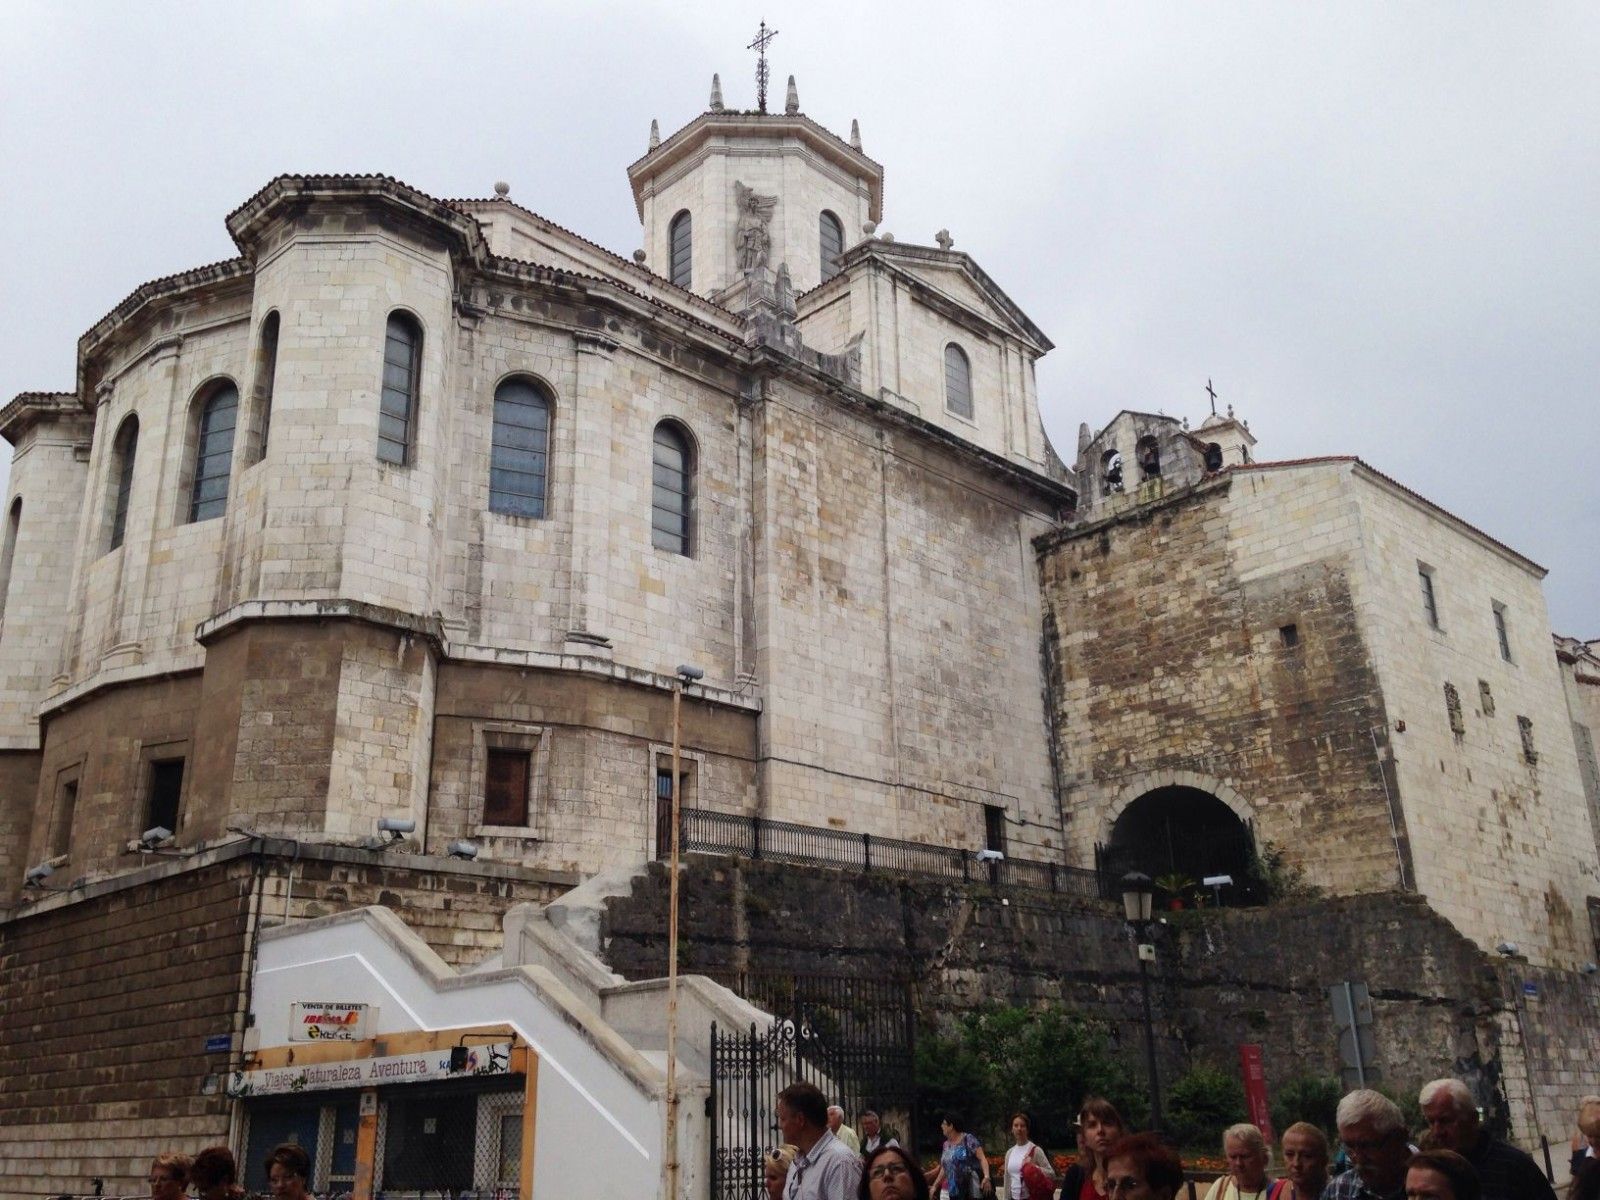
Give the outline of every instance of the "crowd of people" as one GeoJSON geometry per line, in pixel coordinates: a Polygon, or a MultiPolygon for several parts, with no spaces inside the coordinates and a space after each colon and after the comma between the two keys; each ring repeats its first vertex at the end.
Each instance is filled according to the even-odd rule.
{"type": "MultiPolygon", "coordinates": [[[[238,1179],[238,1167],[233,1153],[225,1146],[206,1147],[193,1156],[176,1153],[161,1153],[152,1162],[147,1180],[152,1200],[185,1200],[192,1187],[195,1200],[243,1200],[246,1194],[238,1179]]],[[[272,1200],[310,1200],[311,1163],[306,1150],[298,1144],[286,1143],[273,1148],[263,1165],[272,1200]]]]}
{"type": "MultiPolygon", "coordinates": [[[[1114,1106],[1099,1096],[1086,1099],[1077,1116],[1078,1155],[1059,1177],[1049,1155],[1034,1142],[1028,1114],[1013,1113],[1008,1124],[1012,1140],[999,1171],[992,1171],[988,1153],[957,1112],[942,1114],[940,1158],[925,1169],[882,1125],[877,1112],[861,1113],[862,1136],[845,1124],[843,1112],[810,1083],[795,1083],[779,1094],[776,1113],[784,1144],[765,1158],[765,1186],[770,1200],[993,1200],[1002,1184],[1009,1200],[1557,1200],[1552,1183],[1529,1155],[1485,1130],[1472,1091],[1458,1079],[1439,1079],[1422,1088],[1418,1103],[1427,1126],[1414,1143],[1400,1106],[1380,1092],[1363,1088],[1344,1095],[1335,1113],[1336,1156],[1328,1134],[1313,1124],[1298,1121],[1282,1132],[1280,1174],[1271,1174],[1271,1149],[1255,1124],[1237,1124],[1224,1131],[1221,1148],[1228,1170],[1206,1186],[1190,1180],[1175,1149],[1155,1132],[1133,1132],[1114,1106]]],[[[1580,1104],[1566,1200],[1600,1200],[1600,1096],[1586,1096],[1580,1104]]]]}

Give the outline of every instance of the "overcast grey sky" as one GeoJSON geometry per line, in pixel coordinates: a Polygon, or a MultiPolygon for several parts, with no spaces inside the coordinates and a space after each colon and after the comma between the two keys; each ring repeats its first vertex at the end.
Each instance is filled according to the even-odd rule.
{"type": "Polygon", "coordinates": [[[38,4],[4,0],[0,13],[0,404],[21,390],[71,388],[76,338],[140,282],[232,255],[223,216],[279,172],[388,172],[438,197],[486,195],[505,178],[516,200],[625,255],[641,241],[623,169],[644,150],[652,116],[668,134],[704,109],[711,72],[720,70],[729,106],[754,106],[753,56],[743,49],[763,16],[781,32],[771,48],[775,86],[797,75],[803,111],[843,135],[858,116],[867,152],[886,166],[885,229],[908,242],[949,230],[1058,344],[1039,368],[1046,427],[1069,460],[1080,420],[1098,428],[1123,406],[1203,417],[1207,377],[1251,424],[1263,458],[1353,453],[1543,564],[1556,629],[1600,637],[1600,451],[1596,451],[1600,322],[1600,5],[1361,4],[519,3],[38,4]]]}

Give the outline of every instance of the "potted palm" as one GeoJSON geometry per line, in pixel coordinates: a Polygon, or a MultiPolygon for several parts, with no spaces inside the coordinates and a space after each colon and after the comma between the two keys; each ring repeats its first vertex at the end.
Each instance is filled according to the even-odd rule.
{"type": "Polygon", "coordinates": [[[1168,897],[1168,908],[1173,911],[1182,910],[1196,887],[1197,881],[1181,872],[1171,872],[1153,880],[1154,886],[1168,897]]]}

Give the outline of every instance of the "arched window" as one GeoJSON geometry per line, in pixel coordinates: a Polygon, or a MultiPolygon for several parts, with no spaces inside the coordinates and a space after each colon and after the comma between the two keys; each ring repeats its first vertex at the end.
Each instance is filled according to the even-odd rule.
{"type": "Polygon", "coordinates": [[[505,380],[497,389],[494,396],[489,504],[491,511],[525,517],[540,518],[544,517],[550,411],[550,399],[536,383],[524,377],[505,380]]]}
{"type": "Polygon", "coordinates": [[[238,407],[238,390],[232,383],[222,383],[213,388],[201,407],[193,463],[193,477],[188,520],[194,522],[222,516],[226,508],[238,407]]]}
{"type": "Polygon", "coordinates": [[[959,416],[971,419],[973,415],[973,401],[971,383],[970,364],[966,353],[954,342],[947,344],[944,353],[946,409],[959,416]]]}
{"type": "Polygon", "coordinates": [[[422,342],[421,329],[413,318],[403,312],[394,312],[389,316],[387,324],[379,417],[377,456],[380,461],[400,465],[409,465],[413,460],[422,342]]]}
{"type": "Polygon", "coordinates": [[[0,545],[0,617],[4,613],[20,525],[23,503],[22,497],[18,496],[13,501],[8,513],[3,541],[0,545]]]}
{"type": "Polygon", "coordinates": [[[112,467],[112,517],[109,549],[116,549],[123,544],[135,464],[139,426],[137,417],[130,415],[123,423],[114,441],[112,467]]]}
{"type": "Polygon", "coordinates": [[[1105,451],[1102,456],[1102,495],[1108,495],[1123,492],[1124,488],[1122,455],[1117,449],[1112,448],[1105,451]]]}
{"type": "Polygon", "coordinates": [[[1223,453],[1219,443],[1211,442],[1206,444],[1204,452],[1204,462],[1206,470],[1213,473],[1221,471],[1223,467],[1223,453]]]}
{"type": "Polygon", "coordinates": [[[656,426],[653,449],[652,541],[655,548],[689,556],[691,545],[691,508],[693,484],[693,462],[688,436],[674,423],[665,421],[656,426]]]}
{"type": "Polygon", "coordinates": [[[820,279],[825,281],[838,274],[840,267],[838,260],[842,254],[844,246],[842,223],[832,212],[824,210],[819,216],[819,229],[821,264],[820,279]]]}
{"type": "Polygon", "coordinates": [[[1136,455],[1141,474],[1144,479],[1159,477],[1161,473],[1160,448],[1158,439],[1152,435],[1144,435],[1136,442],[1136,455]]]}
{"type": "Polygon", "coordinates": [[[255,389],[257,397],[258,431],[255,442],[253,461],[259,461],[265,457],[268,445],[280,324],[279,313],[275,310],[268,313],[262,324],[259,343],[255,389]]]}
{"type": "Polygon", "coordinates": [[[676,214],[669,227],[669,278],[673,284],[688,289],[692,284],[692,215],[686,210],[676,214]]]}

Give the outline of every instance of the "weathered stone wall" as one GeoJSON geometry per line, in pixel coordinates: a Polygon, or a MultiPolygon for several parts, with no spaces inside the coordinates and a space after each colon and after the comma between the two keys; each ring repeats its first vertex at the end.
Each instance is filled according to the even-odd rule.
{"type": "MultiPolygon", "coordinates": [[[[1179,491],[1151,504],[1051,535],[1041,553],[1042,587],[1054,642],[1052,700],[1073,860],[1092,864],[1095,844],[1108,842],[1116,819],[1131,802],[1159,787],[1182,784],[1215,794],[1255,827],[1257,842],[1273,842],[1316,883],[1345,893],[1396,886],[1400,873],[1382,757],[1384,708],[1354,605],[1355,543],[1324,541],[1309,555],[1284,531],[1242,564],[1233,527],[1247,481],[1224,478],[1179,491]],[[1297,630],[1294,645],[1280,631],[1290,624],[1297,630]]],[[[1285,514],[1313,501],[1279,497],[1277,510],[1285,514]]]]}
{"type": "Polygon", "coordinates": [[[150,1159],[156,1152],[226,1141],[232,1104],[224,1095],[201,1095],[202,1079],[240,1065],[236,1055],[203,1053],[206,1037],[243,1032],[254,928],[372,904],[393,908],[450,964],[463,968],[500,949],[502,914],[515,903],[549,901],[576,878],[494,865],[268,841],[259,853],[245,842],[189,860],[176,860],[14,910],[0,910],[0,1198],[90,1194],[98,1177],[109,1195],[138,1195],[150,1159]]]}
{"type": "MultiPolygon", "coordinates": [[[[1508,939],[1536,962],[1572,967],[1594,957],[1585,899],[1600,895],[1600,872],[1541,584],[1543,571],[1364,468],[1348,464],[1318,471],[1328,488],[1345,476],[1344,491],[1358,506],[1365,579],[1356,599],[1393,730],[1390,742],[1415,868],[1415,886],[1448,919],[1486,950],[1508,939]],[[1439,620],[1436,628],[1426,616],[1419,577],[1422,564],[1432,571],[1439,620]],[[1444,690],[1448,683],[1461,700],[1461,729],[1453,729],[1444,690]],[[1494,618],[1497,604],[1504,611],[1510,654],[1501,656],[1494,618]],[[1530,720],[1533,761],[1526,759],[1518,723],[1530,720]]],[[[1307,472],[1262,470],[1259,486],[1283,494],[1283,476],[1307,472]]]]}
{"type": "MultiPolygon", "coordinates": [[[[1376,1054],[1369,1077],[1404,1092],[1445,1073],[1469,1080],[1488,1109],[1525,1147],[1570,1135],[1571,1102],[1594,1086],[1593,1063],[1600,1060],[1600,980],[1577,973],[1493,961],[1415,895],[1381,894],[1252,909],[1211,909],[1175,914],[1154,932],[1159,957],[1152,968],[1161,1072],[1168,1082],[1197,1060],[1236,1070],[1239,1043],[1260,1043],[1272,1087],[1303,1075],[1339,1076],[1340,1064],[1328,989],[1346,981],[1367,983],[1373,1001],[1376,1054]],[[1525,1056],[1511,997],[1523,978],[1537,979],[1540,995],[1524,1003],[1525,1056]],[[1529,1080],[1538,1099],[1537,1115],[1528,1103],[1529,1080]]],[[[1132,937],[1108,905],[1043,894],[729,859],[693,858],[682,880],[680,922],[683,970],[724,976],[748,968],[880,978],[906,972],[923,1018],[940,1024],[981,1004],[1057,1002],[1105,1022],[1130,1070],[1143,1075],[1143,1025],[1132,937]]],[[[626,897],[609,904],[603,928],[605,955],[614,968],[634,979],[660,974],[665,967],[666,877],[659,865],[626,897]]]]}

